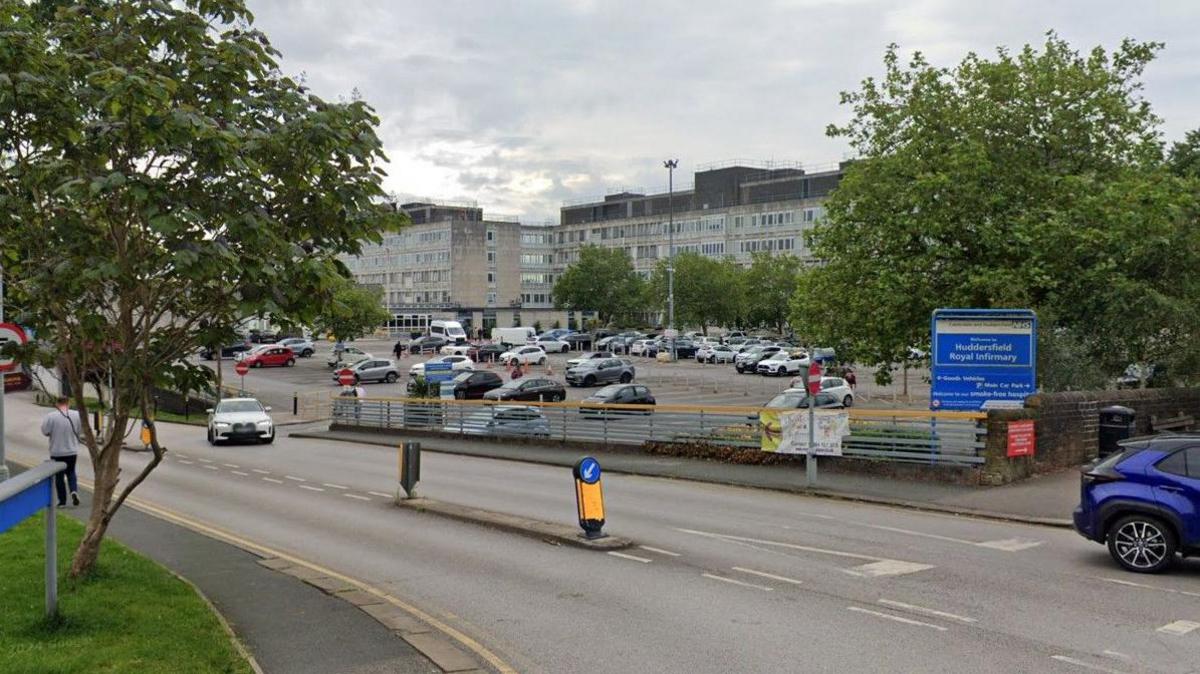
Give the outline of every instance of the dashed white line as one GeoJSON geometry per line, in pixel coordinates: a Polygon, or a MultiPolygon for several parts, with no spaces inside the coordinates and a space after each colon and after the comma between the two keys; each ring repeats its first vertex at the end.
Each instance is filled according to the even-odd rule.
{"type": "Polygon", "coordinates": [[[1016,538],[988,541],[975,543],[976,546],[1010,552],[1015,552],[1035,547],[1042,545],[1042,541],[1032,539],[1016,538]]]}
{"type": "Polygon", "coordinates": [[[306,482],[307,480],[303,478],[289,475],[285,475],[284,477],[289,480],[291,480],[299,482],[306,482]]]}
{"type": "Polygon", "coordinates": [[[231,470],[232,473],[241,476],[249,476],[249,473],[237,470],[231,470]]]}
{"type": "Polygon", "coordinates": [[[348,487],[340,485],[329,483],[321,483],[326,487],[343,490],[347,490],[348,487]]]}
{"type": "Polygon", "coordinates": [[[394,498],[394,494],[388,494],[372,491],[368,491],[367,493],[372,495],[377,496],[384,498],[394,498]]]}
{"type": "Polygon", "coordinates": [[[218,471],[219,469],[218,467],[209,465],[204,465],[203,468],[215,471],[218,471]]]}
{"type": "Polygon", "coordinates": [[[240,466],[236,464],[226,463],[222,463],[222,465],[226,467],[235,469],[240,468],[240,466]]]}
{"type": "Polygon", "coordinates": [[[1158,632],[1172,635],[1181,636],[1200,628],[1200,623],[1186,620],[1177,620],[1156,629],[1158,632]]]}
{"type": "Polygon", "coordinates": [[[707,573],[702,573],[701,576],[706,578],[740,586],[756,589],[763,591],[773,591],[773,588],[749,583],[730,578],[707,573]]]}
{"type": "Polygon", "coordinates": [[[180,459],[179,462],[180,463],[188,465],[194,465],[194,462],[188,460],[180,459]]]}
{"type": "Polygon", "coordinates": [[[297,486],[302,489],[306,489],[312,491],[322,492],[326,491],[322,488],[312,486],[304,484],[301,484],[297,486]]]}
{"type": "Polygon", "coordinates": [[[908,610],[928,615],[957,621],[965,623],[976,623],[976,619],[928,608],[888,599],[880,599],[879,603],[890,607],[908,610]]]}
{"type": "Polygon", "coordinates": [[[884,613],[853,606],[850,606],[846,608],[851,611],[870,615],[910,625],[926,627],[940,631],[949,631],[946,627],[902,617],[884,613]]]}
{"type": "Polygon", "coordinates": [[[731,568],[735,571],[741,572],[796,585],[803,584],[803,581],[756,570],[736,566],[731,568]]]}
{"type": "Polygon", "coordinates": [[[285,483],[281,480],[276,479],[267,477],[263,477],[262,480],[278,484],[282,484],[285,483]]]}
{"type": "Polygon", "coordinates": [[[1093,577],[1099,580],[1110,583],[1143,589],[1155,590],[1167,593],[1196,597],[1200,597],[1200,593],[1161,587],[1120,579],[1101,577],[1093,577]]]}
{"type": "Polygon", "coordinates": [[[176,453],[175,456],[180,459],[186,459],[188,458],[187,455],[180,454],[176,453]]]}
{"type": "Polygon", "coordinates": [[[610,551],[606,554],[616,557],[642,563],[649,563],[653,561],[651,559],[645,558],[614,551],[610,551]]]}
{"type": "Polygon", "coordinates": [[[371,501],[370,497],[347,493],[342,496],[358,500],[367,501],[371,501]]]}
{"type": "Polygon", "coordinates": [[[256,473],[263,474],[269,474],[272,472],[270,471],[261,469],[253,468],[251,470],[256,473]]]}
{"type": "Polygon", "coordinates": [[[197,460],[203,463],[213,463],[211,460],[204,458],[201,457],[197,460]]]}
{"type": "Polygon", "coordinates": [[[877,557],[847,552],[824,549],[782,542],[765,540],[686,529],[676,529],[681,532],[712,538],[720,540],[754,543],[762,545],[773,546],[818,553],[848,558],[875,561],[887,561],[877,557]]]}
{"type": "Polygon", "coordinates": [[[1080,667],[1094,671],[1104,672],[1110,674],[1125,674],[1119,670],[1115,670],[1093,664],[1064,655],[1052,655],[1051,659],[1080,667]]]}
{"type": "Polygon", "coordinates": [[[850,569],[842,569],[847,574],[864,577],[874,577],[904,575],[934,568],[932,565],[923,564],[898,560],[884,560],[854,567],[850,569]]]}
{"type": "Polygon", "coordinates": [[[658,548],[653,547],[649,546],[641,545],[638,547],[643,550],[671,557],[679,557],[681,553],[677,553],[658,548]]]}

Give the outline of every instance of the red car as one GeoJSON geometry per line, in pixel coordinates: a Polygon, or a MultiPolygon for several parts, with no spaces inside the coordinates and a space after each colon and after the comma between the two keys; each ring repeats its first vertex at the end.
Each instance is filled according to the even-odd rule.
{"type": "Polygon", "coordinates": [[[246,363],[248,367],[281,366],[291,367],[295,365],[296,359],[294,352],[288,347],[276,345],[270,345],[254,349],[246,353],[242,361],[246,363]]]}

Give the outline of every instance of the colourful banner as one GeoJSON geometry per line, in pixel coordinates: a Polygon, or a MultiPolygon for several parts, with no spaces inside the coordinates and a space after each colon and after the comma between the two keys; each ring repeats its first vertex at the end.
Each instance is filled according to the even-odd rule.
{"type": "MultiPolygon", "coordinates": [[[[773,412],[762,412],[759,419],[763,421],[763,450],[792,454],[807,454],[809,442],[808,422],[809,414],[807,409],[783,413],[773,412]],[[767,422],[761,418],[769,413],[776,417],[773,428],[769,428],[767,422]],[[768,448],[768,437],[773,438],[773,444],[768,448]]],[[[816,410],[815,415],[814,454],[818,456],[842,456],[842,438],[849,434],[849,412],[834,410],[816,410]]]]}

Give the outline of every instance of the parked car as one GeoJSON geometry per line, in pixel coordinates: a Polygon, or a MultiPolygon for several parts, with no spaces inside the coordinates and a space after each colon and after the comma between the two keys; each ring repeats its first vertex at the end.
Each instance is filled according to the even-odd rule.
{"type": "Polygon", "coordinates": [[[807,354],[803,352],[791,352],[782,349],[772,354],[759,360],[756,366],[756,372],[761,375],[782,376],[798,374],[811,364],[807,354]]]}
{"type": "Polygon", "coordinates": [[[300,357],[307,358],[313,356],[315,352],[315,345],[311,340],[299,337],[290,337],[282,340],[278,343],[289,348],[300,357]]]}
{"type": "Polygon", "coordinates": [[[335,350],[327,361],[327,366],[333,368],[357,362],[366,359],[372,358],[371,354],[363,351],[356,347],[348,346],[339,351],[335,350]]]}
{"type": "Polygon", "coordinates": [[[566,370],[565,377],[568,384],[575,386],[593,386],[600,383],[611,382],[628,383],[634,379],[636,372],[633,364],[626,360],[613,358],[587,360],[566,370]]]}
{"type": "Polygon", "coordinates": [[[628,415],[638,413],[651,414],[656,401],[648,388],[644,385],[624,384],[613,384],[602,388],[583,400],[580,409],[580,414],[584,416],[601,417],[628,415]],[[595,407],[599,405],[636,405],[645,406],[645,410],[615,409],[608,409],[595,407]]]}
{"type": "Polygon", "coordinates": [[[571,346],[569,342],[556,338],[549,338],[541,335],[533,345],[540,348],[547,353],[565,353],[570,350],[571,346]]]}
{"type": "Polygon", "coordinates": [[[471,357],[477,353],[478,349],[475,345],[468,343],[460,344],[448,344],[440,349],[439,353],[443,355],[461,355],[471,357]]]}
{"type": "Polygon", "coordinates": [[[440,335],[425,335],[409,342],[408,346],[408,350],[410,354],[431,353],[437,353],[443,347],[452,342],[444,336],[440,335]]]}
{"type": "Polygon", "coordinates": [[[695,359],[699,362],[706,362],[711,364],[720,363],[730,363],[734,362],[736,354],[732,347],[722,344],[713,344],[702,348],[696,352],[695,359]]]}
{"type": "Polygon", "coordinates": [[[547,359],[546,352],[539,347],[530,345],[516,348],[502,353],[499,358],[501,362],[510,365],[514,365],[545,364],[547,359]]]}
{"type": "Polygon", "coordinates": [[[269,414],[272,408],[263,405],[255,398],[226,398],[207,410],[207,439],[210,444],[215,445],[225,441],[252,441],[268,444],[274,442],[275,434],[273,421],[269,414]]]}
{"type": "Polygon", "coordinates": [[[505,383],[501,386],[486,392],[483,396],[483,400],[513,400],[558,402],[565,399],[566,395],[565,387],[561,383],[544,378],[522,377],[505,383]]]}
{"type": "Polygon", "coordinates": [[[1074,528],[1084,537],[1107,546],[1113,559],[1126,570],[1141,573],[1157,573],[1167,570],[1175,560],[1176,554],[1200,555],[1200,436],[1191,433],[1154,436],[1124,441],[1120,450],[1081,473],[1081,502],[1073,514],[1074,528]]]}
{"type": "Polygon", "coordinates": [[[750,373],[752,374],[757,372],[757,365],[762,359],[766,358],[779,351],[779,347],[770,346],[772,347],[759,347],[753,350],[738,355],[735,359],[735,368],[738,373],[750,373]]]}
{"type": "MultiPolygon", "coordinates": [[[[853,390],[844,378],[832,376],[823,376],[820,383],[821,391],[829,394],[841,400],[844,407],[852,407],[855,401],[855,396],[853,390]]],[[[791,387],[802,390],[806,388],[807,380],[807,374],[802,374],[792,379],[790,383],[791,387]]]]}
{"type": "Polygon", "coordinates": [[[645,355],[646,350],[651,341],[646,339],[639,339],[632,342],[629,347],[628,350],[629,355],[636,355],[638,356],[645,355]]]}
{"type": "Polygon", "coordinates": [[[576,330],[565,328],[557,328],[546,331],[541,335],[538,338],[560,339],[568,335],[576,333],[576,330]]]}
{"type": "Polygon", "coordinates": [[[295,365],[296,357],[293,351],[288,347],[275,344],[261,346],[241,355],[241,361],[251,368],[270,367],[291,367],[295,365]]]}
{"type": "Polygon", "coordinates": [[[831,364],[836,362],[836,351],[832,348],[828,348],[816,347],[812,349],[812,357],[815,361],[824,365],[831,364]]]}
{"type": "Polygon", "coordinates": [[[484,370],[479,371],[462,371],[451,380],[451,388],[456,399],[482,399],[485,393],[503,385],[503,379],[495,372],[484,370]]]}
{"type": "Polygon", "coordinates": [[[247,338],[251,343],[258,344],[272,344],[277,342],[279,336],[277,332],[269,330],[251,329],[247,334],[247,338]]]}
{"type": "Polygon", "coordinates": [[[486,436],[539,437],[550,437],[550,423],[537,407],[505,405],[496,405],[487,407],[473,412],[461,420],[449,419],[443,428],[444,432],[486,436]]]}
{"type": "Polygon", "coordinates": [[[598,359],[613,358],[613,354],[608,351],[591,351],[582,353],[578,356],[567,360],[565,365],[569,368],[580,364],[584,361],[598,359]]]}
{"type": "Polygon", "coordinates": [[[727,344],[731,344],[740,343],[748,337],[744,331],[734,330],[725,333],[722,337],[722,341],[727,344]]]}
{"type": "Polygon", "coordinates": [[[416,377],[424,375],[427,364],[434,363],[451,363],[451,371],[473,370],[475,365],[473,361],[466,356],[458,355],[446,355],[444,356],[438,356],[422,363],[416,363],[411,366],[409,370],[410,377],[416,377]]]}
{"type": "MultiPolygon", "coordinates": [[[[238,343],[220,347],[220,354],[221,358],[234,358],[239,354],[243,353],[251,349],[251,345],[245,342],[238,343]]],[[[200,357],[205,360],[213,360],[215,356],[215,349],[208,347],[203,347],[200,352],[200,357]]]]}
{"type": "Polygon", "coordinates": [[[500,355],[507,350],[502,344],[484,344],[478,347],[474,354],[467,354],[477,362],[494,362],[500,360],[500,355]]]}
{"type": "Polygon", "coordinates": [[[341,373],[348,370],[354,374],[356,383],[380,382],[393,383],[400,378],[400,373],[394,361],[387,359],[381,359],[367,358],[354,363],[345,368],[338,369],[333,376],[333,381],[339,381],[341,373]]]}
{"type": "MultiPolygon", "coordinates": [[[[674,346],[676,357],[682,359],[689,359],[694,358],[697,348],[692,341],[685,339],[676,339],[674,346]]],[[[651,357],[656,357],[659,352],[670,352],[672,347],[670,339],[660,339],[650,343],[646,348],[644,355],[651,357]]]]}
{"type": "Polygon", "coordinates": [[[579,349],[591,347],[596,338],[590,333],[573,333],[560,338],[569,345],[571,349],[579,349]]]}
{"type": "MultiPolygon", "coordinates": [[[[778,394],[763,406],[769,409],[809,409],[809,396],[805,389],[795,388],[797,389],[788,389],[778,394]]],[[[844,407],[841,400],[829,393],[823,391],[816,394],[816,409],[840,409],[844,407]]]]}

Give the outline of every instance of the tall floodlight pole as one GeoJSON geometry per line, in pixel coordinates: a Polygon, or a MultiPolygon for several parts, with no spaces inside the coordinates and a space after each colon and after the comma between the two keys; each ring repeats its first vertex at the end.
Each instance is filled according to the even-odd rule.
{"type": "Polygon", "coordinates": [[[671,361],[676,360],[676,341],[674,336],[675,326],[674,287],[674,260],[675,250],[673,242],[673,171],[677,166],[678,162],[677,158],[664,161],[664,167],[668,169],[669,177],[668,228],[669,240],[668,263],[668,328],[673,334],[669,337],[671,348],[671,361]]]}
{"type": "MultiPolygon", "coordinates": [[[[5,431],[4,405],[5,381],[6,375],[0,373],[0,483],[9,478],[9,471],[6,465],[6,448],[4,435],[5,431]]],[[[4,293],[3,266],[0,262],[0,322],[4,321],[4,293]]]]}

